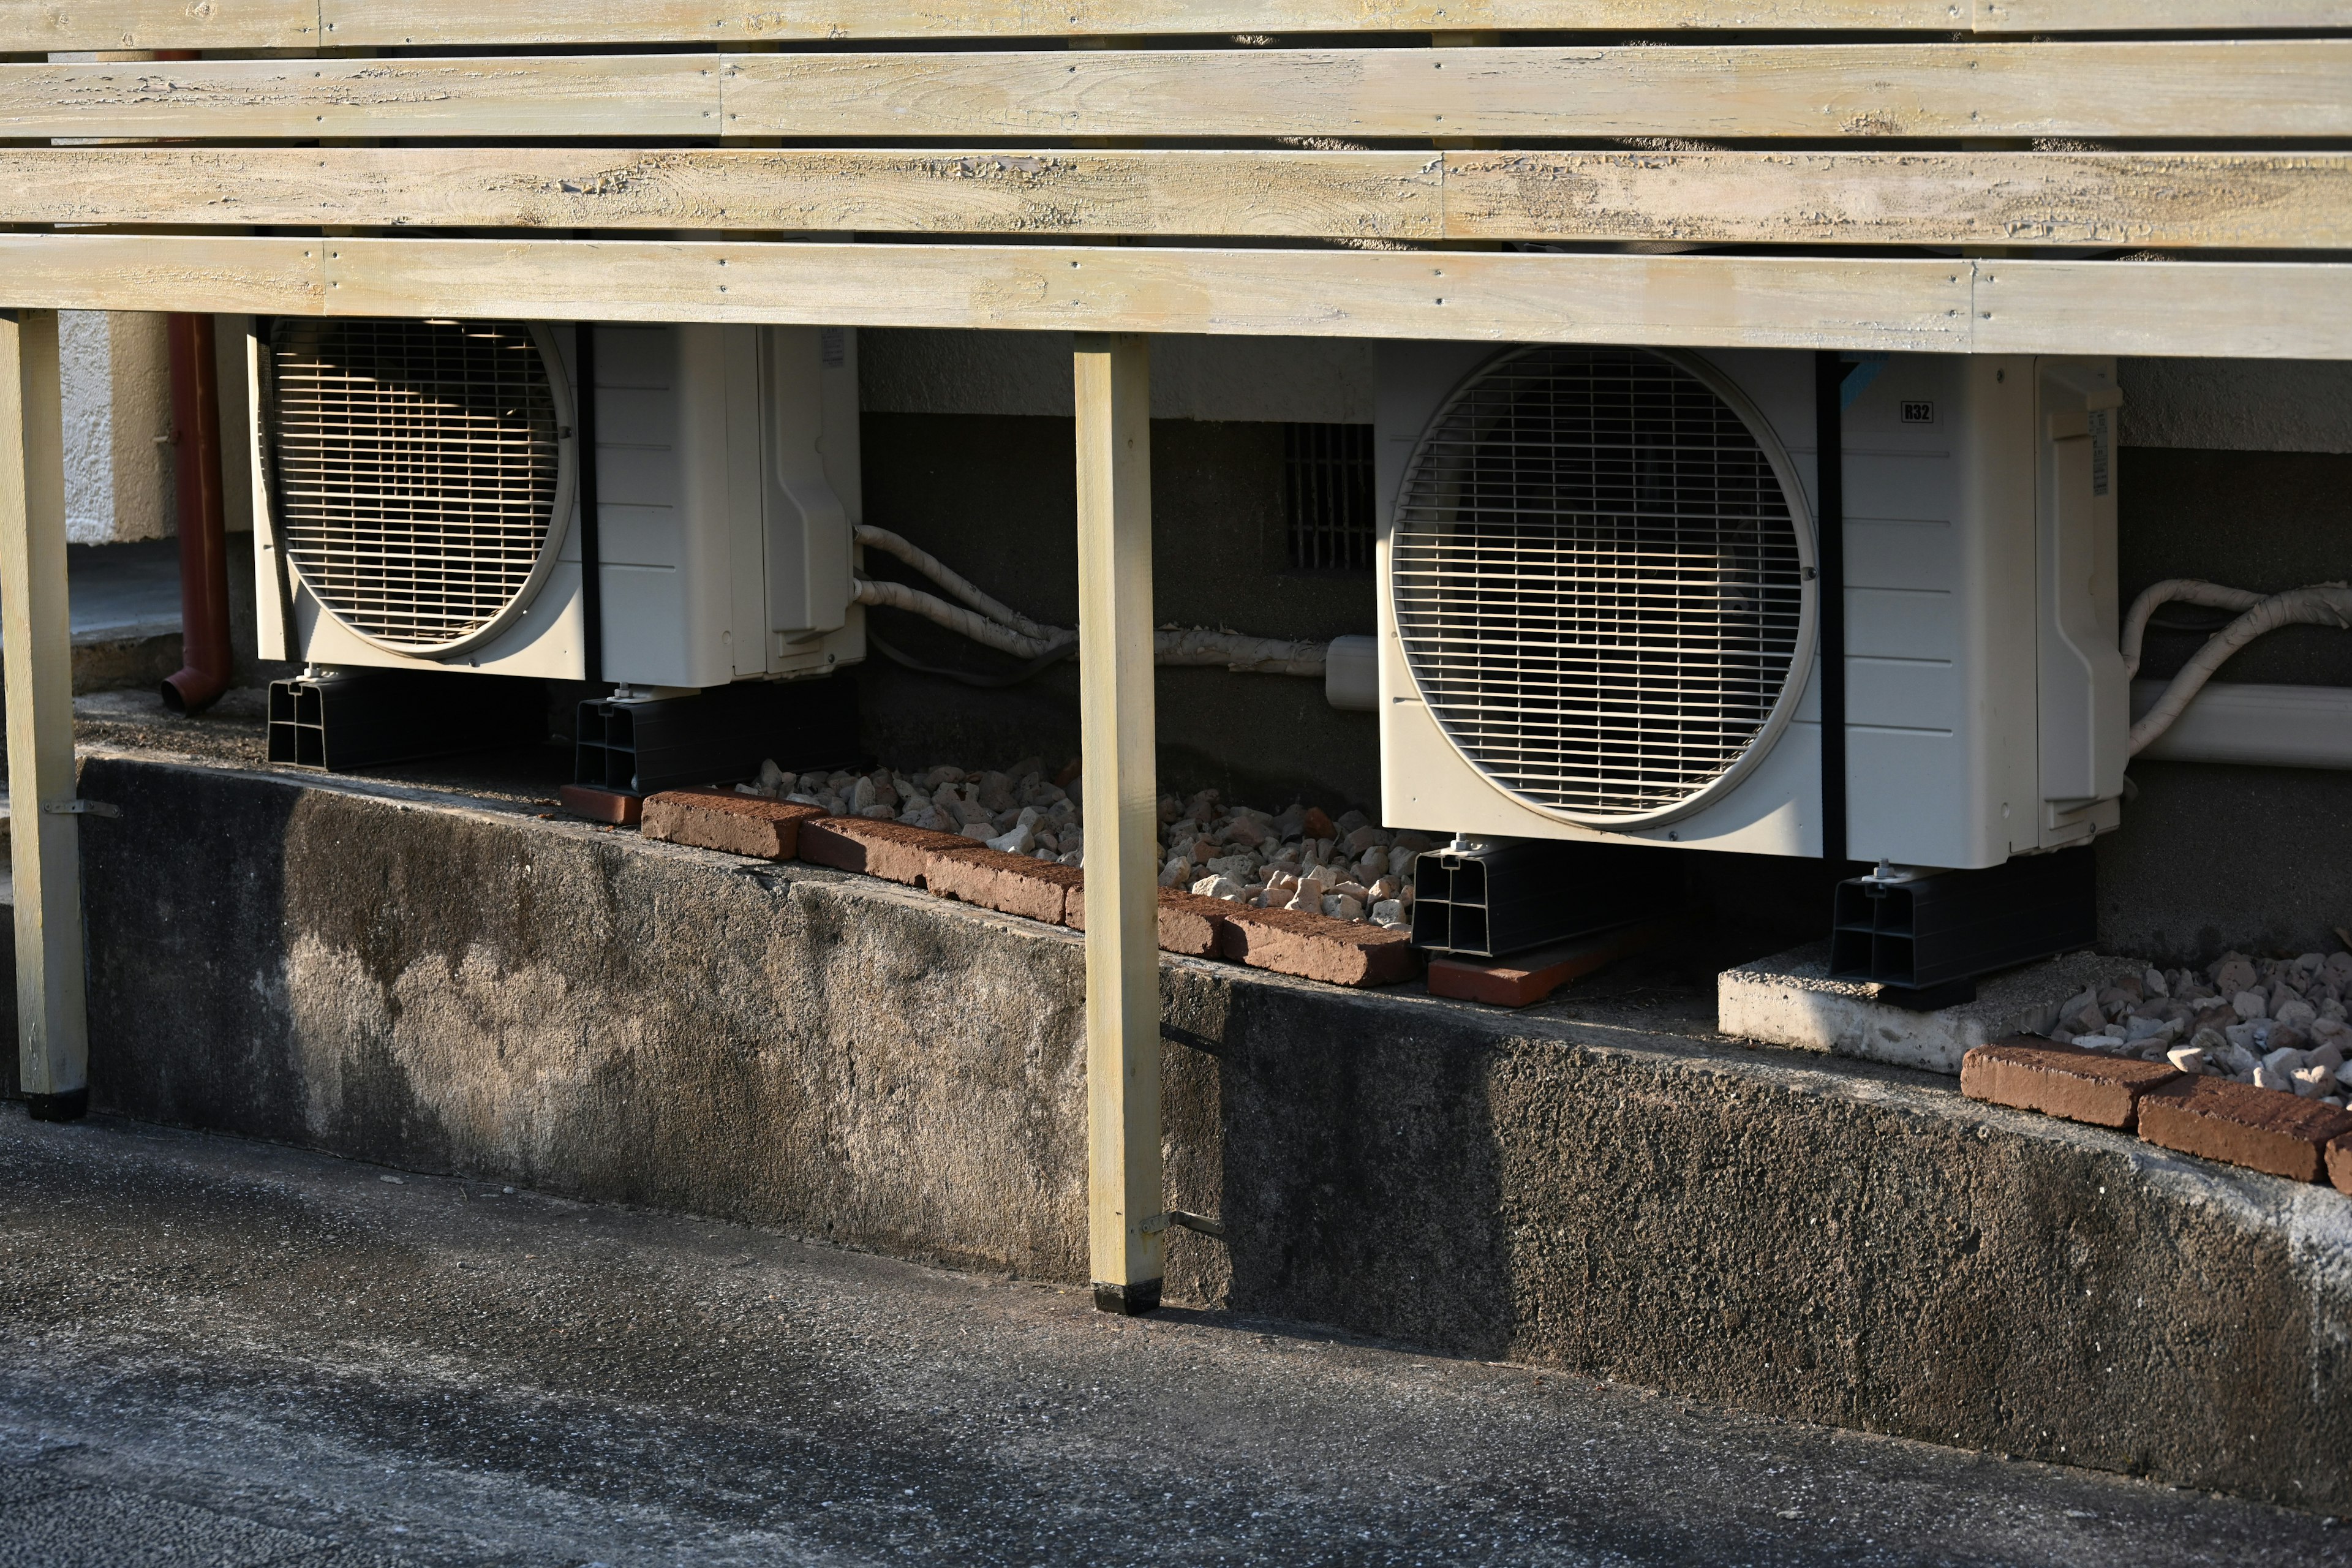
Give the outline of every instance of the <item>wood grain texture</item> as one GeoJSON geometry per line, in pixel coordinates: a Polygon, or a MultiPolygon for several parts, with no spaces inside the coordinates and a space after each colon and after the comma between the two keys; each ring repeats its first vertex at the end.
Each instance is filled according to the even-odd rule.
{"type": "Polygon", "coordinates": [[[8,650],[5,669],[7,760],[12,789],[13,905],[19,1063],[23,1090],[37,1097],[69,1094],[87,1088],[87,1026],[78,816],[46,812],[43,805],[66,805],[77,797],[58,322],[54,312],[26,310],[16,321],[0,321],[0,641],[8,650]]]}
{"type": "Polygon", "coordinates": [[[546,0],[0,0],[0,51],[293,47],[526,46],[918,38],[982,39],[1203,34],[1543,30],[1664,33],[1692,29],[1981,31],[2038,34],[2174,29],[2213,32],[2352,26],[2348,0],[775,0],[753,7],[715,0],[642,0],[599,6],[546,0]]]}
{"type": "Polygon", "coordinates": [[[183,138],[463,137],[717,134],[720,111],[720,63],[715,56],[672,55],[442,59],[258,59],[0,65],[0,136],[183,138]]]}
{"type": "Polygon", "coordinates": [[[1100,152],[912,152],[871,150],[176,148],[123,150],[0,149],[0,222],[152,225],[220,224],[840,231],[1442,237],[1442,169],[1434,153],[1100,152]]]}
{"type": "Polygon", "coordinates": [[[2352,39],[2261,43],[2149,42],[1321,50],[769,55],[730,58],[724,97],[728,132],[787,136],[1213,136],[1452,137],[1615,136],[1737,137],[2328,136],[2352,133],[2352,39]]]}
{"type": "Polygon", "coordinates": [[[1666,256],[993,245],[866,245],[522,239],[300,239],[86,234],[0,236],[0,294],[22,308],[562,320],[671,321],[1851,349],[1878,351],[2126,353],[2352,359],[2352,268],[2334,263],[1966,261],[1824,256],[1666,256]]]}
{"type": "Polygon", "coordinates": [[[784,231],[1003,235],[1283,237],[1380,240],[1673,241],[1708,244],[2053,245],[2352,248],[2352,154],[1896,153],[1307,153],[1202,150],[995,151],[415,148],[0,148],[0,222],[28,224],[784,231]]]}
{"type": "Polygon", "coordinates": [[[801,321],[1055,330],[1790,345],[1823,340],[1874,348],[1964,347],[1968,324],[1968,269],[1956,264],[1758,258],[1517,256],[1502,254],[992,246],[700,245],[693,242],[352,241],[327,244],[328,308],[337,313],[801,321]]]}
{"type": "Polygon", "coordinates": [[[1671,241],[1727,244],[2018,245],[2157,245],[2177,247],[2334,247],[2352,246],[2352,155],[1976,153],[1454,153],[1445,157],[1444,232],[1448,238],[1671,241]]]}
{"type": "Polygon", "coordinates": [[[2268,29],[2352,27],[2352,0],[1974,0],[1974,30],[1989,33],[2027,33],[2176,30],[2234,33],[2268,29]]]}
{"type": "Polygon", "coordinates": [[[1083,781],[1091,871],[1085,881],[1090,1271],[1096,1284],[1156,1286],[1164,1269],[1160,958],[1158,923],[1158,812],[1151,506],[1150,341],[1146,336],[1086,334],[1073,345],[1083,781]]]}
{"type": "Polygon", "coordinates": [[[1978,352],[2142,355],[2189,355],[2324,360],[2352,360],[2352,270],[2340,266],[2289,263],[2022,262],[1979,263],[1973,337],[1978,352]]]}
{"type": "Polygon", "coordinates": [[[28,52],[173,48],[290,48],[314,47],[319,41],[320,6],[316,0],[0,0],[0,52],[28,52]]]}
{"type": "Polygon", "coordinates": [[[2352,134],[2352,38],[2262,42],[2148,42],[1210,51],[1058,50],[88,63],[0,66],[0,135],[25,138],[609,137],[692,135],[784,138],[1059,139],[1076,137],[1697,137],[1922,138],[2209,136],[2312,138],[2352,134]]]}

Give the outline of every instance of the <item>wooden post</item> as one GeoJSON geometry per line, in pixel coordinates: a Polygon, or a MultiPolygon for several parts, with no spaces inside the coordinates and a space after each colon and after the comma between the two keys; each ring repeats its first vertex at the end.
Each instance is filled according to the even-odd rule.
{"type": "Polygon", "coordinates": [[[65,531],[58,317],[52,310],[0,314],[0,662],[5,662],[5,716],[15,891],[15,929],[21,1086],[36,1120],[72,1120],[87,1110],[87,1031],[73,724],[70,628],[65,531]]]}
{"type": "Polygon", "coordinates": [[[1075,357],[1084,812],[1087,827],[1087,1075],[1090,1268],[1098,1309],[1131,1315],[1150,1311],[1160,1304],[1164,1269],[1157,892],[1156,721],[1150,521],[1149,339],[1141,336],[1079,334],[1075,357]]]}

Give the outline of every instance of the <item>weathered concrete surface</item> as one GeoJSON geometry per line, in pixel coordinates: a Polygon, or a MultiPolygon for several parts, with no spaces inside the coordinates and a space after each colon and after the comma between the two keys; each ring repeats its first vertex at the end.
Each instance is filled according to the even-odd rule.
{"type": "Polygon", "coordinates": [[[2089,953],[2069,954],[1987,976],[1972,1002],[1931,1012],[1916,1012],[1879,1000],[1880,985],[1829,979],[1829,943],[1821,943],[1727,969],[1717,978],[1718,1027],[1734,1039],[1791,1047],[1956,1076],[1968,1051],[2021,1033],[2046,1034],[2066,1001],[2116,975],[2138,973],[2143,965],[2134,961],[2089,953]]]}
{"type": "Polygon", "coordinates": [[[62,1568],[663,1568],[1236,1564],[1340,1568],[1743,1564],[2301,1568],[2352,1563],[2352,1532],[2312,1514],[2198,1496],[2140,1481],[1776,1420],[1553,1372],[1443,1360],[1241,1314],[1177,1310],[1139,1321],[1097,1314],[1084,1290],[938,1271],[750,1228],[382,1170],[281,1147],[108,1121],[40,1127],[0,1108],[0,1564],[62,1568]]]}
{"type": "MultiPolygon", "coordinates": [[[[1171,1290],[1181,1299],[1347,1328],[1457,1353],[1580,1370],[1790,1416],[2121,1470],[2323,1510],[2352,1505],[2352,1205],[2332,1192],[2210,1167],[2113,1135],[1964,1102],[1946,1079],[1566,1016],[1520,1017],[1406,994],[1356,994],[1199,962],[1169,961],[1171,1203],[1224,1217],[1231,1249],[1188,1233],[1171,1247],[1171,1290]]],[[[89,835],[95,1097],[134,1117],[277,1137],[394,1164],[775,1225],[857,1246],[1070,1282],[1083,1279],[1078,939],[815,868],[756,866],[498,806],[123,757],[88,761],[82,792],[126,812],[89,835]]]]}

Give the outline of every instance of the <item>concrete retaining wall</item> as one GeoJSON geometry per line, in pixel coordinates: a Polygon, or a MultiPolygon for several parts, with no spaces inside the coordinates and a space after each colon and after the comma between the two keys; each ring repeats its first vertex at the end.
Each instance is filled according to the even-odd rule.
{"type": "MultiPolygon", "coordinates": [[[[2335,1511],[2352,1502],[2352,1205],[2336,1194],[2168,1156],[2126,1139],[1966,1103],[1945,1079],[1701,1040],[1484,1011],[1406,994],[1360,994],[1174,959],[1163,970],[1171,1030],[1167,1081],[1171,1205],[1223,1215],[1231,1248],[1186,1233],[1172,1243],[1172,1296],[1344,1327],[1456,1353],[1570,1368],[1797,1417],[2117,1469],[2335,1511]]],[[[1084,1280],[1080,942],[1062,932],[807,867],[772,868],[425,795],[109,755],[86,763],[82,793],[125,811],[87,830],[95,1094],[101,1107],[135,1117],[286,1140],[383,1163],[772,1224],[860,1247],[1071,1282],[1084,1280]]]]}

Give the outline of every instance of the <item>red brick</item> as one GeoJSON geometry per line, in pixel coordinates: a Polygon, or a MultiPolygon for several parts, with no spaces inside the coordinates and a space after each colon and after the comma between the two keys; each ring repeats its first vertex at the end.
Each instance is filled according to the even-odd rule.
{"type": "Polygon", "coordinates": [[[1598,970],[1619,958],[1654,946],[1673,929],[1663,922],[1628,927],[1502,960],[1437,958],[1431,961],[1426,980],[1432,994],[1512,1008],[1529,1006],[1544,1000],[1562,985],[1598,970]]]}
{"type": "Polygon", "coordinates": [[[644,802],[641,795],[588,785],[566,784],[559,790],[559,800],[566,812],[591,820],[620,826],[636,826],[642,821],[644,802]]]}
{"type": "Polygon", "coordinates": [[[811,822],[803,827],[800,837],[799,858],[810,863],[876,877],[910,886],[925,886],[930,855],[944,849],[972,846],[974,841],[958,836],[901,824],[865,818],[846,817],[811,822]]]}
{"type": "Polygon", "coordinates": [[[1247,965],[1342,985],[1367,987],[1391,984],[1410,978],[1419,967],[1419,955],[1402,931],[1296,910],[1257,909],[1229,903],[1221,942],[1223,956],[1247,965]]]}
{"type": "Polygon", "coordinates": [[[644,831],[646,837],[754,858],[782,860],[795,858],[803,823],[826,816],[822,808],[712,788],[663,792],[646,798],[644,805],[644,831]]]}
{"type": "Polygon", "coordinates": [[[2136,1126],[2142,1097],[2182,1077],[2168,1064],[2111,1057],[2022,1035],[1970,1050],[1964,1058],[1961,1071],[1961,1092],[1972,1100],[2042,1112],[2078,1122],[2126,1130],[2136,1126]]]}
{"type": "Polygon", "coordinates": [[[2320,1180],[2326,1144],[2352,1133],[2352,1113],[2288,1093],[2209,1077],[2198,1077],[2150,1092],[2140,1102],[2139,1133],[2143,1139],[2161,1146],[2305,1182],[2320,1180]]]}
{"type": "Polygon", "coordinates": [[[1062,924],[1072,890],[1082,886],[1082,875],[1076,868],[992,849],[966,841],[963,847],[940,848],[932,852],[926,870],[929,890],[936,896],[956,899],[977,906],[1055,924],[1062,924]]]}
{"type": "MultiPolygon", "coordinates": [[[[1158,942],[1161,951],[1183,956],[1213,957],[1220,953],[1226,921],[1238,905],[1177,889],[1158,889],[1158,942]]],[[[1071,889],[1064,923],[1076,931],[1086,930],[1083,883],[1071,889]]]]}
{"type": "Polygon", "coordinates": [[[2330,1140],[2326,1152],[2326,1164],[2329,1179],[2339,1192],[2352,1196],[2352,1132],[2330,1140]]]}
{"type": "Polygon", "coordinates": [[[1159,944],[1163,952],[1194,957],[1213,957],[1222,951],[1232,915],[1241,907],[1229,901],[1192,893],[1184,889],[1170,888],[1158,890],[1159,944]]]}

